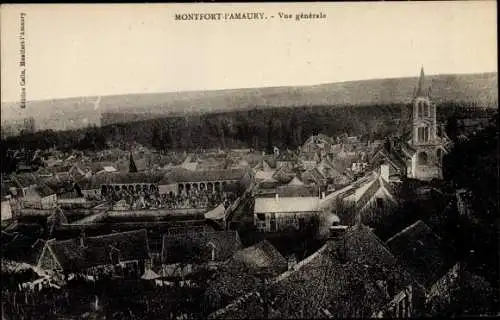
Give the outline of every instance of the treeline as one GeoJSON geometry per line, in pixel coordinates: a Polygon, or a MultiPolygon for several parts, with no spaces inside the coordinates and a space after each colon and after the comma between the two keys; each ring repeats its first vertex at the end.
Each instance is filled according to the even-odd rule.
{"type": "MultiPolygon", "coordinates": [[[[55,131],[49,130],[2,139],[2,149],[47,149],[53,147],[62,150],[101,150],[110,146],[127,148],[127,144],[134,141],[159,150],[193,150],[199,148],[251,148],[270,151],[272,146],[293,149],[300,145],[312,134],[322,133],[331,136],[337,136],[344,133],[360,136],[364,139],[382,139],[391,133],[395,133],[409,121],[408,106],[396,105],[353,106],[338,107],[316,106],[307,107],[287,108],[250,109],[243,111],[165,118],[118,124],[67,131],[55,131]]],[[[458,117],[481,117],[486,111],[476,108],[476,114],[462,111],[461,105],[450,105],[438,106],[438,118],[445,119],[451,116],[458,117]]]]}

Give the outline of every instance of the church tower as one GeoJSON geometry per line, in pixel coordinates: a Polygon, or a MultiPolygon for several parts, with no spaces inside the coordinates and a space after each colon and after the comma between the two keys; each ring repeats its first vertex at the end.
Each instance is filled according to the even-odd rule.
{"type": "Polygon", "coordinates": [[[436,115],[436,106],[430,99],[430,89],[425,87],[425,79],[424,70],[422,66],[414,97],[412,102],[413,106],[412,115],[412,131],[410,145],[415,151],[412,163],[411,177],[422,180],[431,180],[435,178],[442,179],[442,160],[445,150],[440,135],[443,133],[438,133],[436,115]]]}

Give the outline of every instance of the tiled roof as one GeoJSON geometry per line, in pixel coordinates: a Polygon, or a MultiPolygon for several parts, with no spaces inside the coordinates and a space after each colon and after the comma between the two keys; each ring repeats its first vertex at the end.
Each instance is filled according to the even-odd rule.
{"type": "MultiPolygon", "coordinates": [[[[12,234],[2,231],[2,239],[1,254],[2,258],[6,258],[14,261],[23,262],[35,265],[42,251],[43,247],[43,240],[37,241],[37,235],[29,236],[19,233],[14,233],[12,234]]],[[[41,236],[41,232],[39,235],[41,236]]]]}
{"type": "Polygon", "coordinates": [[[51,188],[44,184],[43,184],[36,186],[35,191],[43,198],[52,195],[56,194],[54,190],[51,189],[51,188]]]}
{"type": "Polygon", "coordinates": [[[94,237],[87,237],[84,239],[85,247],[81,246],[79,238],[61,241],[49,240],[47,244],[65,270],[83,270],[95,266],[111,264],[111,259],[110,254],[111,250],[118,249],[120,254],[120,261],[145,260],[149,258],[149,253],[146,230],[138,230],[129,232],[117,233],[94,237]]]}
{"type": "Polygon", "coordinates": [[[395,235],[388,240],[387,244],[391,251],[398,257],[417,280],[422,284],[428,288],[444,275],[454,262],[450,255],[451,250],[441,240],[425,223],[419,220],[395,235]]]}
{"type": "Polygon", "coordinates": [[[284,186],[280,186],[276,187],[275,194],[278,194],[280,198],[281,197],[318,197],[319,195],[319,191],[317,186],[299,185],[286,185],[284,186]]]}
{"type": "Polygon", "coordinates": [[[238,251],[233,255],[233,259],[242,263],[248,268],[251,269],[267,268],[276,269],[287,269],[287,261],[273,245],[267,240],[264,240],[254,245],[238,251]]]}
{"type": "Polygon", "coordinates": [[[306,181],[310,181],[315,183],[318,184],[322,184],[324,179],[326,178],[317,168],[313,168],[304,172],[302,175],[302,179],[306,181]]]}
{"type": "Polygon", "coordinates": [[[159,182],[163,178],[164,174],[163,172],[148,173],[138,172],[133,173],[103,173],[95,176],[94,183],[98,185],[107,184],[119,184],[150,183],[154,184],[159,182]]]}
{"type": "Polygon", "coordinates": [[[32,173],[25,173],[21,174],[16,174],[12,176],[11,180],[15,183],[17,188],[21,188],[28,187],[32,185],[36,185],[39,181],[40,180],[38,176],[32,173]]]}
{"type": "MultiPolygon", "coordinates": [[[[324,310],[338,317],[351,317],[355,314],[369,317],[382,306],[389,302],[391,298],[379,283],[384,281],[394,287],[394,293],[398,293],[402,288],[412,282],[411,276],[399,265],[396,259],[379,239],[366,226],[358,225],[347,230],[346,239],[346,261],[342,264],[338,259],[331,242],[327,242],[319,251],[297,265],[294,269],[286,272],[273,283],[267,286],[268,303],[269,309],[267,315],[277,315],[281,318],[325,318],[324,310]]],[[[211,315],[215,318],[225,318],[236,315],[247,315],[243,318],[256,318],[262,315],[260,311],[265,305],[263,299],[259,301],[237,302],[211,315]]]]}
{"type": "Polygon", "coordinates": [[[181,182],[194,182],[215,181],[219,181],[238,180],[242,179],[247,172],[247,170],[243,169],[214,170],[200,171],[192,171],[180,169],[176,169],[171,171],[166,174],[164,178],[160,182],[160,184],[167,184],[181,182]]]}
{"type": "Polygon", "coordinates": [[[278,199],[274,198],[265,198],[259,197],[255,199],[254,213],[276,213],[299,212],[316,212],[320,210],[319,205],[320,201],[318,196],[314,197],[278,197],[278,199]]]}
{"type": "Polygon", "coordinates": [[[271,172],[267,171],[258,170],[255,174],[255,178],[256,180],[271,181],[275,181],[273,178],[274,173],[272,170],[271,172]]]}
{"type": "Polygon", "coordinates": [[[279,182],[284,184],[288,183],[292,180],[295,175],[295,173],[290,169],[286,167],[283,167],[274,172],[272,178],[279,182]]]}
{"type": "Polygon", "coordinates": [[[241,243],[238,235],[236,231],[218,231],[206,232],[201,229],[199,233],[183,234],[167,234],[163,235],[162,262],[167,263],[188,262],[192,259],[197,260],[199,259],[207,261],[211,258],[211,250],[208,243],[215,245],[215,259],[218,261],[225,261],[234,254],[237,250],[241,248],[241,243]]]}
{"type": "Polygon", "coordinates": [[[292,152],[282,152],[276,159],[276,161],[280,161],[293,162],[297,160],[297,155],[292,152]]]}
{"type": "MultiPolygon", "coordinates": [[[[271,318],[271,316],[265,309],[264,305],[264,301],[259,292],[255,291],[246,294],[237,299],[233,302],[222,309],[216,311],[209,315],[207,319],[264,319],[271,318]]],[[[277,318],[275,314],[273,318],[277,318]]]]}
{"type": "Polygon", "coordinates": [[[369,187],[368,187],[357,201],[356,206],[358,210],[362,209],[367,203],[376,193],[380,188],[381,187],[380,180],[378,178],[373,181],[369,183],[371,183],[369,187]]]}
{"type": "Polygon", "coordinates": [[[302,152],[299,156],[299,160],[304,161],[315,161],[316,159],[316,152],[302,152]]]}
{"type": "Polygon", "coordinates": [[[384,148],[386,147],[381,146],[374,154],[370,161],[371,164],[374,164],[383,159],[385,159],[389,161],[398,171],[404,171],[405,173],[406,166],[405,161],[404,161],[402,156],[398,154],[395,150],[390,152],[389,151],[384,148]]]}

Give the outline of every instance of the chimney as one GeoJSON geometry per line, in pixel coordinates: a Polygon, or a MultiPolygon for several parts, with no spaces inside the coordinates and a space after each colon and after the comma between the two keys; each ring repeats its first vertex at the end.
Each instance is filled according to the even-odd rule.
{"type": "Polygon", "coordinates": [[[337,223],[335,221],[329,229],[329,240],[333,245],[336,255],[340,261],[345,261],[346,259],[347,248],[346,247],[346,236],[347,226],[340,225],[337,223]]]}
{"type": "Polygon", "coordinates": [[[389,182],[389,165],[387,164],[382,164],[380,167],[380,174],[381,178],[385,180],[387,182],[389,182]]]}

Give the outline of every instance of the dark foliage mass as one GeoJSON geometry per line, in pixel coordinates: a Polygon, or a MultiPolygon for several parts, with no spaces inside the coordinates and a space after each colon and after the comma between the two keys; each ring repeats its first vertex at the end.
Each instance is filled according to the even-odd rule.
{"type": "Polygon", "coordinates": [[[458,234],[460,234],[457,245],[461,250],[463,254],[473,253],[470,257],[470,262],[486,275],[488,280],[493,281],[498,286],[498,235],[500,206],[499,205],[499,167],[498,112],[491,121],[488,127],[474,135],[468,141],[458,142],[453,151],[444,158],[444,172],[445,179],[453,189],[466,189],[470,194],[469,200],[471,207],[471,215],[457,217],[458,234]]]}

